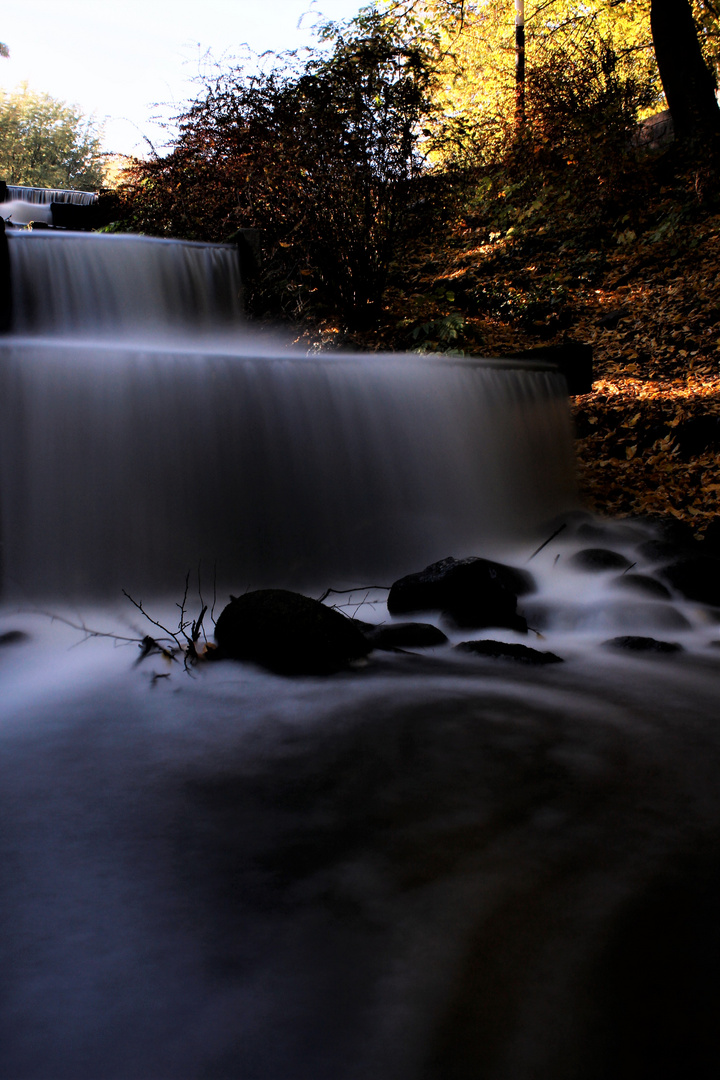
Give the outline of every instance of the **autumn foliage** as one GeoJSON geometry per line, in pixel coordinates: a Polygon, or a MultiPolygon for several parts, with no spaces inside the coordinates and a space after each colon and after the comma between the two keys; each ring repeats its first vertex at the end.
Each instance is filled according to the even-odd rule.
{"type": "Polygon", "coordinates": [[[122,191],[127,209],[124,224],[155,234],[219,241],[231,240],[238,228],[261,228],[264,239],[263,278],[253,300],[256,312],[295,318],[334,312],[351,328],[376,324],[391,264],[411,227],[418,200],[422,198],[427,148],[423,127],[433,113],[433,69],[421,41],[398,36],[390,22],[372,12],[356,22],[350,35],[335,27],[325,31],[327,49],[301,64],[289,56],[268,73],[231,72],[220,76],[180,120],[180,135],[170,155],[135,165],[122,191]]]}
{"type": "MultiPolygon", "coordinates": [[[[383,10],[368,9],[348,25],[326,27],[321,49],[304,60],[286,56],[265,72],[230,71],[218,77],[180,119],[179,135],[170,154],[134,164],[121,189],[122,210],[118,227],[197,240],[230,241],[242,227],[260,228],[264,239],[263,265],[249,296],[253,316],[291,321],[311,348],[334,346],[475,355],[504,355],[545,343],[582,342],[594,345],[597,377],[593,393],[575,400],[581,487],[591,506],[614,513],[671,513],[703,525],[715,514],[720,486],[720,385],[718,381],[720,294],[715,283],[720,227],[716,147],[642,144],[637,122],[665,104],[652,50],[649,1],[597,0],[579,7],[560,0],[530,3],[525,121],[519,124],[514,105],[512,27],[504,1],[389,0],[383,10]]],[[[708,4],[694,4],[710,71],[718,60],[717,20],[708,4]]]]}

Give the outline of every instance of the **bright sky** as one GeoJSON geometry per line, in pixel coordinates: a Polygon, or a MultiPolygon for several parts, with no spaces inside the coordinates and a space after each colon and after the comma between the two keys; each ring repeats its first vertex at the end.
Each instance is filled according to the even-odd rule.
{"type": "Polygon", "coordinates": [[[313,44],[312,28],[317,22],[352,18],[367,0],[35,0],[4,5],[0,20],[0,40],[10,48],[10,59],[0,59],[0,87],[13,89],[25,80],[32,88],[73,104],[105,123],[104,145],[109,152],[144,155],[148,149],[147,138],[159,148],[168,139],[153,117],[160,115],[168,118],[197,93],[192,80],[207,67],[207,55],[220,62],[243,56],[242,45],[247,42],[258,54],[268,49],[283,50],[313,44]]]}

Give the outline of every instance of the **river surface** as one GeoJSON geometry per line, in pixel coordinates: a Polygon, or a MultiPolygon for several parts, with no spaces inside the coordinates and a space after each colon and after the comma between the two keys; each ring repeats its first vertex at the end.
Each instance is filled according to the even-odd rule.
{"type": "MultiPolygon", "coordinates": [[[[230,1080],[519,1080],[717,1076],[718,1032],[720,749],[718,656],[709,626],[683,655],[640,659],[606,651],[576,635],[548,640],[566,661],[540,670],[435,649],[429,656],[373,653],[367,667],[328,678],[287,679],[229,661],[186,672],[158,657],[137,663],[137,646],[85,635],[42,615],[5,610],[0,633],[23,630],[29,637],[0,646],[0,860],[1,1075],[17,1080],[230,1080]]],[[[81,614],[87,625],[133,636],[138,619],[92,609],[81,614]]]]}

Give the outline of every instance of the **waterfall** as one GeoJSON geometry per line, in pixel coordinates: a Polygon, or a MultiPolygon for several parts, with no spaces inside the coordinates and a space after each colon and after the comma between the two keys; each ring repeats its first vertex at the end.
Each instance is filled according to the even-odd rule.
{"type": "Polygon", "coordinates": [[[10,331],[0,338],[0,527],[3,603],[0,613],[0,1076],[28,1080],[209,1080],[660,1080],[702,1080],[718,1075],[720,756],[716,611],[688,600],[627,592],[630,574],[577,567],[577,552],[602,544],[653,585],[658,545],[650,524],[565,515],[563,531],[544,523],[576,502],[564,381],[541,365],[398,355],[301,355],[283,340],[259,338],[242,320],[236,252],[231,248],[122,237],[15,231],[7,238],[13,311],[10,331]],[[537,589],[519,599],[530,630],[455,626],[440,612],[428,613],[450,638],[438,647],[371,651],[366,664],[332,675],[285,678],[229,659],[184,668],[151,640],[207,606],[204,627],[211,637],[213,567],[217,567],[217,604],[253,585],[369,586],[325,601],[363,622],[392,623],[381,584],[442,557],[486,553],[529,568],[537,589]],[[539,667],[454,650],[467,637],[522,640],[563,660],[539,667]],[[682,643],[685,651],[615,652],[607,637],[649,631],[682,643]],[[144,603],[152,624],[120,596],[122,587],[144,603]]]}
{"type": "Polygon", "coordinates": [[[419,562],[460,554],[530,533],[573,502],[573,477],[567,406],[561,377],[538,366],[411,356],[367,355],[301,356],[282,344],[262,347],[242,322],[236,249],[230,247],[105,235],[17,232],[9,235],[14,324],[0,346],[0,477],[4,588],[7,596],[108,595],[122,588],[166,591],[200,563],[237,590],[260,584],[297,585],[385,579],[419,562]]]}
{"type": "Polygon", "coordinates": [[[67,189],[56,189],[7,184],[7,196],[8,200],[24,201],[38,205],[48,205],[53,202],[60,203],[70,203],[76,205],[90,205],[97,202],[98,197],[96,193],[92,192],[67,189]]]}
{"type": "Polygon", "coordinates": [[[57,231],[9,233],[13,302],[13,334],[69,339],[92,338],[106,342],[147,345],[148,335],[167,344],[237,326],[242,320],[241,289],[237,251],[234,247],[199,243],[185,243],[142,237],[57,231]]]}

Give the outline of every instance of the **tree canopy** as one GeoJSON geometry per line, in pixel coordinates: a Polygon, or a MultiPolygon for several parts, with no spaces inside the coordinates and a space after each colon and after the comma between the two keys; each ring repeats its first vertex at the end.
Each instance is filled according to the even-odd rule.
{"type": "MultiPolygon", "coordinates": [[[[689,0],[598,0],[526,0],[526,118],[519,124],[515,106],[515,37],[513,0],[376,0],[346,24],[329,24],[320,31],[322,48],[301,56],[279,56],[265,71],[233,69],[207,81],[199,98],[179,118],[179,134],[170,153],[133,164],[122,187],[122,227],[188,239],[226,241],[244,227],[262,229],[265,245],[262,274],[253,292],[255,314],[335,319],[351,330],[376,323],[392,276],[399,280],[409,241],[431,233],[457,210],[493,235],[523,234],[531,244],[607,244],[655,227],[642,187],[651,173],[638,171],[637,121],[664,106],[651,14],[662,5],[688,5],[689,0]]],[[[711,66],[717,23],[710,0],[703,0],[696,61],[711,66]]],[[[712,169],[693,174],[694,196],[712,191],[712,169]]]]}
{"type": "Polygon", "coordinates": [[[100,132],[94,120],[74,107],[41,92],[34,92],[24,85],[13,92],[0,90],[0,178],[11,184],[57,188],[72,188],[80,190],[94,190],[103,186],[105,174],[104,156],[100,140],[100,132]]]}
{"type": "MultiPolygon", "coordinates": [[[[720,64],[720,6],[716,0],[586,0],[581,5],[568,0],[525,0],[525,30],[527,67],[529,83],[540,73],[545,88],[553,70],[561,81],[587,70],[603,77],[610,73],[614,82],[641,85],[653,91],[644,95],[641,113],[665,108],[664,90],[681,137],[711,132],[720,122],[713,93],[720,64]]],[[[487,139],[513,113],[515,89],[514,5],[511,0],[385,0],[385,8],[393,17],[440,29],[447,108],[487,139]]]]}
{"type": "Polygon", "coordinates": [[[349,324],[358,325],[376,317],[396,244],[410,223],[412,201],[420,196],[411,186],[422,175],[426,154],[424,125],[438,109],[434,101],[435,77],[427,45],[415,36],[397,33],[393,22],[368,9],[348,27],[328,26],[323,32],[325,47],[299,63],[293,56],[281,58],[267,74],[234,70],[207,84],[204,93],[180,119],[180,134],[170,155],[135,164],[123,192],[131,209],[130,225],[145,231],[197,239],[226,240],[241,227],[262,228],[266,242],[265,275],[279,286],[287,314],[299,315],[314,296],[340,311],[349,324]]]}

